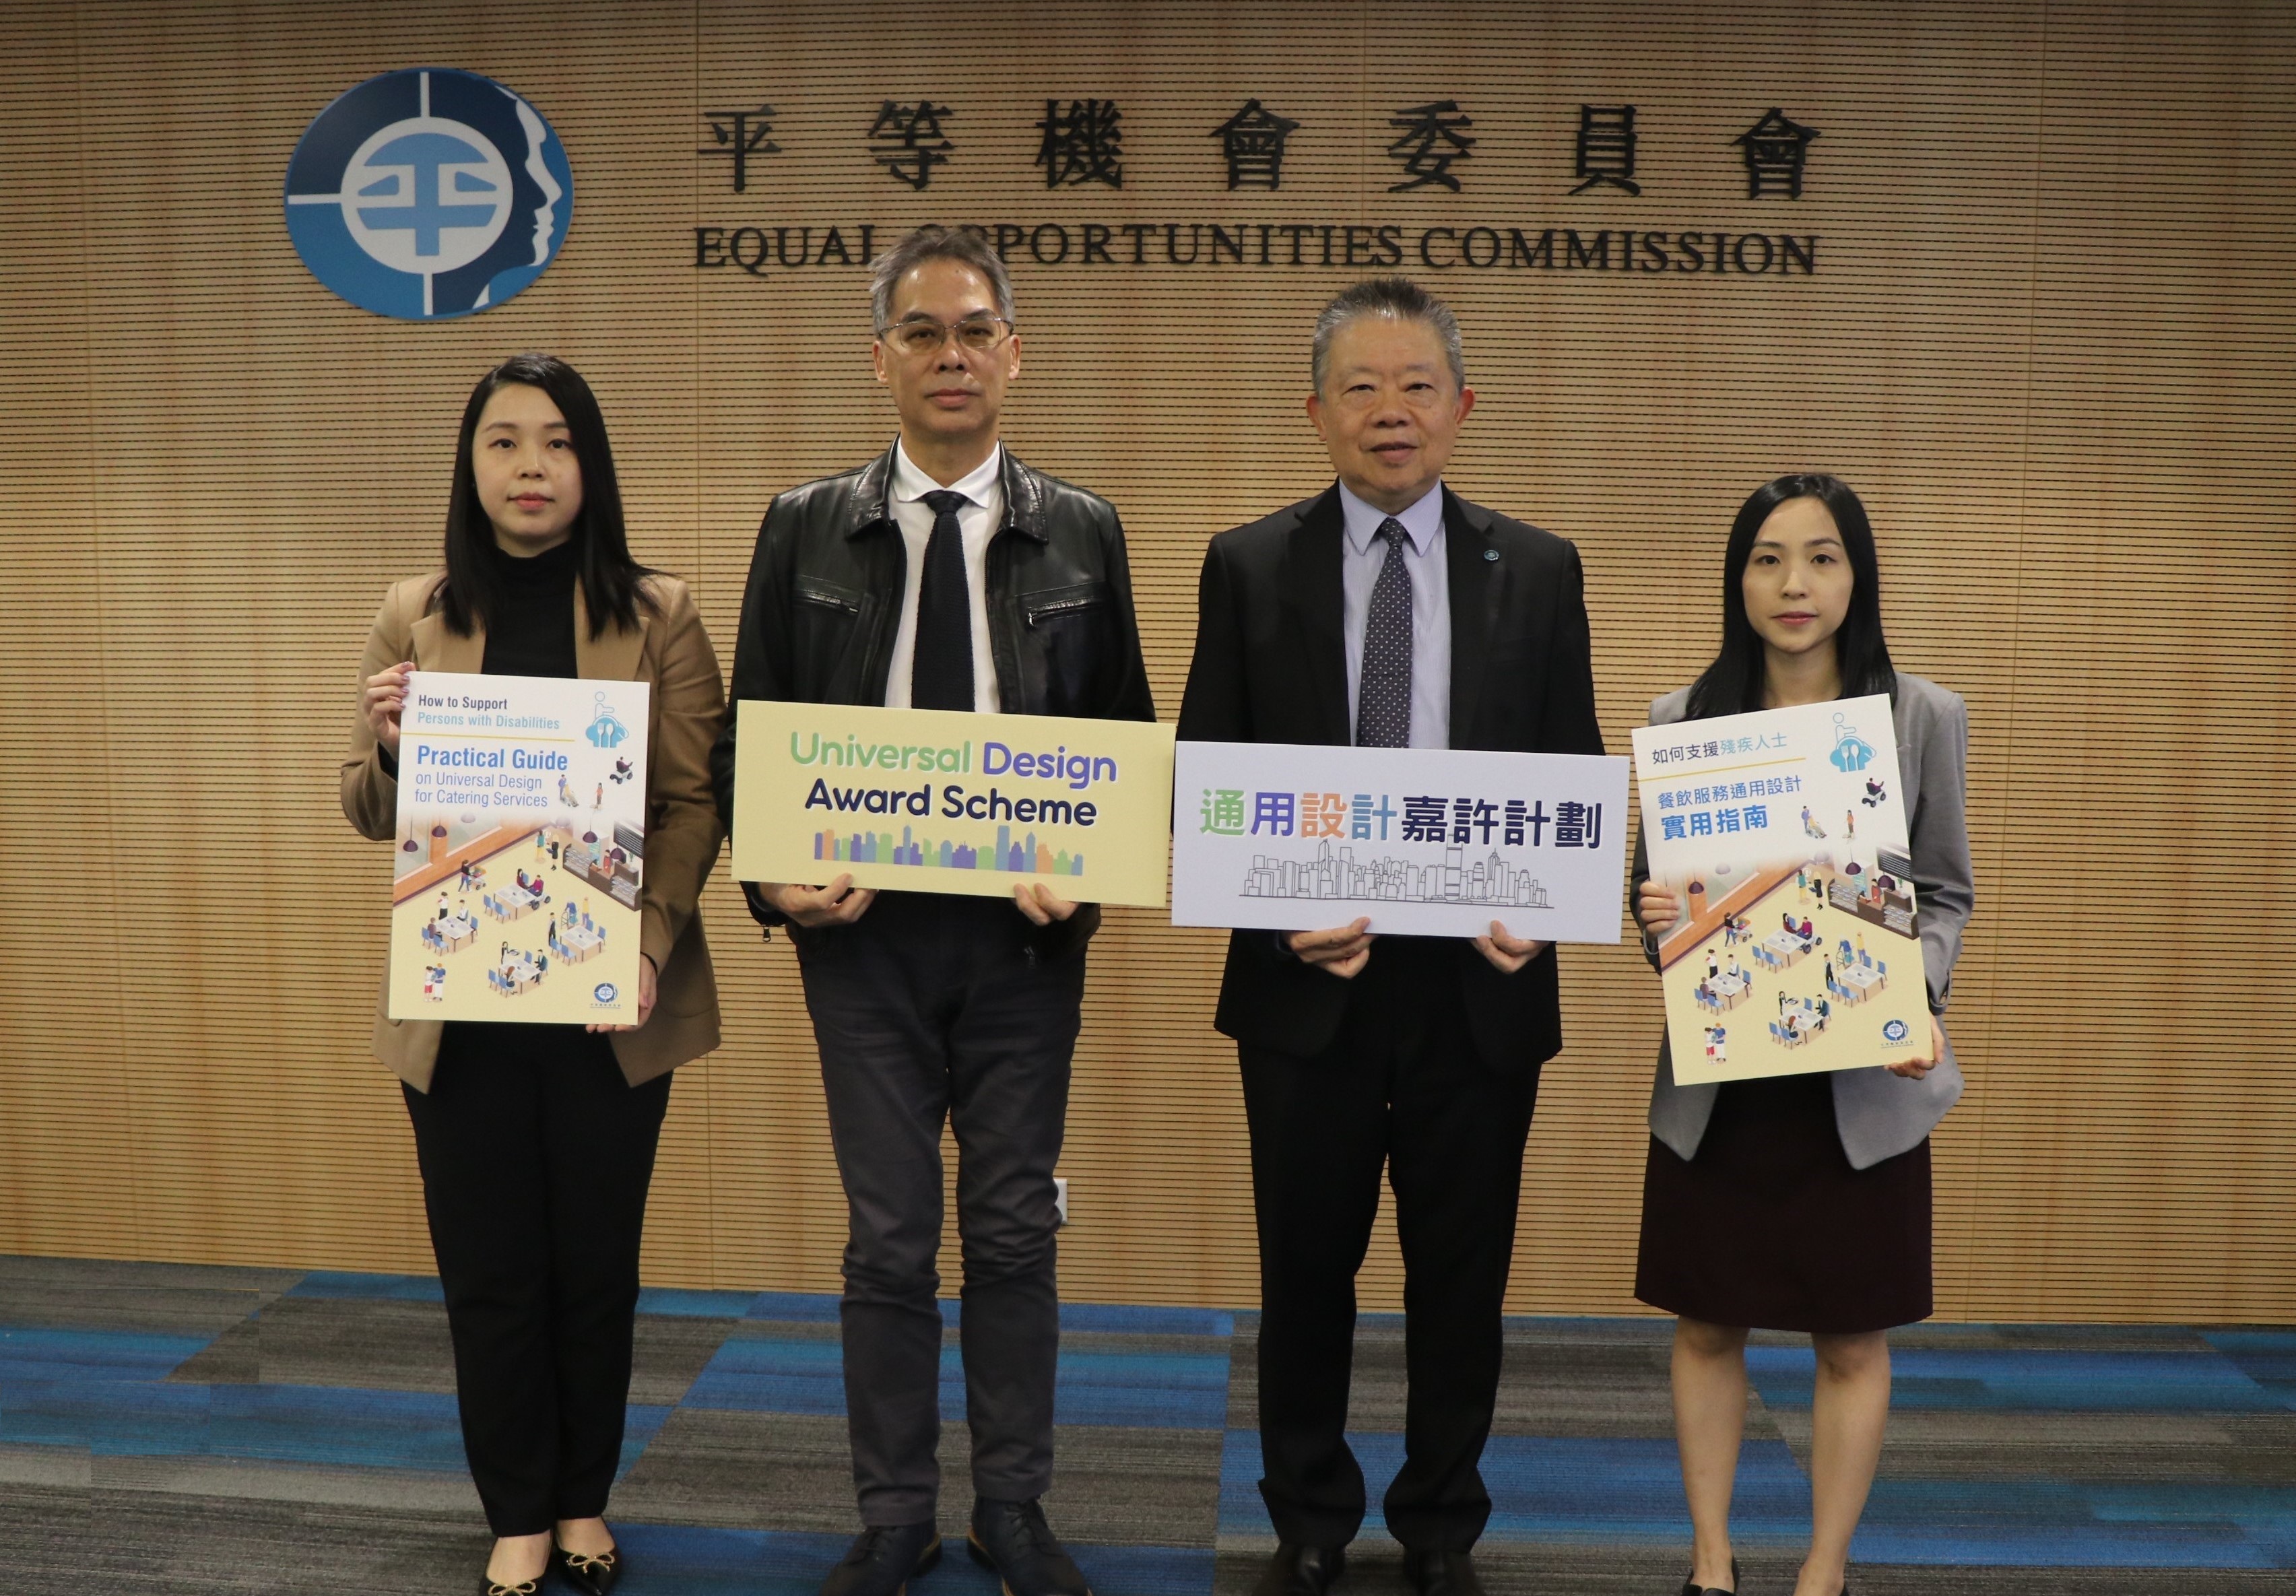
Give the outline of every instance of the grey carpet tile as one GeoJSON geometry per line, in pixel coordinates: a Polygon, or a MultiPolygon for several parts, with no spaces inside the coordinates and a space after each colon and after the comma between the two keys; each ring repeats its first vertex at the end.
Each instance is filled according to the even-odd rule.
{"type": "Polygon", "coordinates": [[[90,1484],[98,1489],[145,1491],[225,1500],[324,1504],[478,1518],[483,1512],[477,1491],[466,1473],[373,1468],[319,1468],[193,1456],[95,1456],[92,1462],[90,1484]]]}
{"type": "MultiPolygon", "coordinates": [[[[717,1325],[728,1339],[739,1338],[822,1342],[838,1342],[842,1335],[838,1322],[748,1320],[732,1321],[710,1320],[699,1322],[717,1325]]],[[[955,1345],[954,1330],[944,1333],[944,1345],[955,1345]]]]}
{"type": "Polygon", "coordinates": [[[1062,1352],[1115,1354],[1142,1355],[1228,1356],[1230,1338],[1168,1334],[1140,1334],[1063,1330],[1059,1341],[1062,1352]]]}
{"type": "MultiPolygon", "coordinates": [[[[2296,1592],[2296,1575],[2283,1571],[2176,1570],[1927,1567],[1852,1565],[1849,1585],[1857,1596],[2290,1596],[2296,1592]]],[[[1687,1547],[1680,1553],[1570,1544],[1510,1545],[1479,1548],[1475,1566],[1493,1596],[1677,1596],[1688,1570],[1687,1547]]],[[[1339,1596],[1407,1596],[1400,1551],[1390,1543],[1368,1547],[1350,1558],[1339,1596]]],[[[1798,1564],[1788,1557],[1741,1558],[1742,1596],[1791,1596],[1798,1564]]],[[[1223,1550],[1215,1561],[1214,1596],[1248,1596],[1267,1560],[1265,1552],[1223,1550]]]]}
{"type": "MultiPolygon", "coordinates": [[[[734,1528],[848,1533],[858,1527],[844,1418],[680,1408],[672,1414],[614,1489],[611,1512],[625,1518],[734,1528]]],[[[944,1477],[963,1478],[964,1437],[945,1429],[941,1449],[944,1477]]]]}
{"type": "MultiPolygon", "coordinates": [[[[1492,1432],[1498,1435],[1671,1439],[1674,1435],[1667,1343],[1645,1338],[1618,1338],[1601,1330],[1564,1333],[1550,1326],[1518,1334],[1519,1322],[1510,1322],[1492,1432]]],[[[1401,1431],[1407,1393],[1403,1341],[1398,1330],[1379,1322],[1357,1328],[1348,1425],[1359,1431],[1401,1431]]],[[[1257,1426],[1256,1338],[1239,1334],[1234,1339],[1228,1400],[1229,1428],[1257,1426]]],[[[1758,1394],[1749,1390],[1749,1436],[1762,1436],[1777,1434],[1758,1394]]]]}
{"type": "Polygon", "coordinates": [[[299,1271],[0,1256],[0,1323],[36,1327],[135,1330],[161,1334],[216,1336],[257,1311],[302,1278],[299,1271]]]}
{"type": "Polygon", "coordinates": [[[1060,1426],[1055,1432],[1054,1486],[1045,1501],[1059,1534],[1078,1543],[1107,1545],[1157,1545],[1210,1549],[1216,1543],[1223,1435],[1219,1430],[1078,1426],[1060,1426]]]}
{"type": "Polygon", "coordinates": [[[734,1322],[691,1317],[640,1314],[636,1322],[633,1374],[629,1402],[640,1404],[673,1405],[679,1402],[726,1339],[734,1322]]]}
{"type": "MultiPolygon", "coordinates": [[[[196,1383],[297,1385],[454,1394],[453,1353],[444,1308],[437,1304],[394,1300],[283,1297],[267,1305],[258,1315],[233,1326],[206,1348],[176,1368],[168,1379],[196,1383]]],[[[670,1406],[679,1401],[727,1335],[730,1321],[641,1314],[636,1321],[631,1402],[670,1406]]]]}
{"type": "Polygon", "coordinates": [[[1591,1319],[1569,1316],[1520,1316],[1505,1319],[1503,1333],[1509,1346],[1554,1344],[1651,1346],[1669,1347],[1675,1328],[1671,1316],[1655,1316],[1591,1319]]]}
{"type": "MultiPolygon", "coordinates": [[[[676,1411],[615,1489],[611,1511],[619,1518],[736,1528],[848,1533],[858,1528],[849,1446],[843,1418],[682,1409],[676,1411]]],[[[1080,1543],[1211,1547],[1217,1528],[1221,1439],[1219,1431],[1062,1426],[1056,1433],[1054,1485],[1045,1501],[1059,1534],[1080,1543]]],[[[940,1520],[946,1533],[961,1534],[971,1511],[970,1439],[961,1425],[944,1425],[939,1453],[942,1477],[940,1520]]]]}
{"type": "MultiPolygon", "coordinates": [[[[93,1459],[89,1449],[80,1446],[24,1445],[0,1445],[0,1503],[4,1503],[11,1486],[37,1486],[85,1490],[93,1478],[93,1459]]],[[[4,1532],[4,1510],[0,1508],[0,1532],[4,1532]]],[[[4,1535],[0,1533],[0,1552],[4,1552],[4,1535]]]]}
{"type": "Polygon", "coordinates": [[[342,1590],[390,1592],[395,1596],[469,1596],[491,1544],[482,1524],[464,1515],[438,1515],[291,1502],[243,1502],[221,1513],[211,1498],[132,1491],[62,1491],[13,1486],[0,1488],[0,1513],[9,1596],[210,1596],[342,1590]]]}
{"type": "Polygon", "coordinates": [[[386,1299],[347,1299],[289,1297],[268,1304],[259,1314],[234,1327],[173,1372],[170,1379],[215,1384],[266,1384],[351,1387],[452,1394],[455,1388],[453,1357],[443,1307],[437,1304],[386,1299]]]}

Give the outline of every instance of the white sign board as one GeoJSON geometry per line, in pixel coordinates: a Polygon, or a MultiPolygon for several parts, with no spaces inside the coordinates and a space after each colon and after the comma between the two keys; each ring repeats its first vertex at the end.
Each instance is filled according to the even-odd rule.
{"type": "Polygon", "coordinates": [[[1319,929],[1368,917],[1374,933],[1473,937],[1498,921],[1511,935],[1554,942],[1620,942],[1629,761],[1620,757],[1333,746],[1182,741],[1177,745],[1172,914],[1176,925],[1319,929]]]}

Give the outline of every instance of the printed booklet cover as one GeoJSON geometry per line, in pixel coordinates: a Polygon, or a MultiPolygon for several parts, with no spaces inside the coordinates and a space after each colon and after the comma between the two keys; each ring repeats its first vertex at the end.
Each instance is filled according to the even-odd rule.
{"type": "Polygon", "coordinates": [[[1639,729],[1633,733],[1642,821],[1652,879],[1684,901],[1684,917],[1658,945],[1675,1078],[1685,1084],[1869,1067],[1927,1055],[1930,1035],[1926,987],[1890,699],[1875,696],[1639,729]]]}
{"type": "Polygon", "coordinates": [[[639,900],[644,868],[650,685],[636,682],[525,677],[414,671],[401,718],[389,1012],[394,1019],[634,1024],[637,1017],[639,900]]]}
{"type": "Polygon", "coordinates": [[[1486,934],[1496,919],[1512,936],[1549,942],[1620,942],[1628,761],[1621,757],[1487,751],[1191,741],[1177,745],[1173,913],[1175,924],[1293,930],[1330,929],[1368,915],[1373,932],[1470,937],[1486,934]]]}
{"type": "Polygon", "coordinates": [[[1016,883],[1037,881],[1068,901],[1163,907],[1167,897],[1173,727],[1155,723],[742,700],[739,704],[732,867],[737,880],[825,884],[846,873],[861,888],[1010,897],[1016,883]]]}

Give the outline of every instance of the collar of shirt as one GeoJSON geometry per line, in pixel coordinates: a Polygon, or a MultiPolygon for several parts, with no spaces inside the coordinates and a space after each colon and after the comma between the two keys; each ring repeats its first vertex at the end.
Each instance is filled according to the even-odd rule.
{"type": "MultiPolygon", "coordinates": [[[[975,505],[993,512],[1000,508],[1001,488],[1002,446],[1000,442],[982,463],[956,482],[947,485],[949,489],[964,495],[975,505]]],[[[943,487],[910,459],[903,445],[897,439],[890,486],[890,495],[897,503],[921,501],[925,494],[939,490],[943,487]]]]}
{"type": "MultiPolygon", "coordinates": [[[[1394,516],[1403,524],[1414,552],[1424,558],[1442,526],[1442,488],[1439,480],[1422,498],[1394,516]]],[[[1367,554],[1389,513],[1365,502],[1341,482],[1338,485],[1341,500],[1345,535],[1357,555],[1367,554]]]]}

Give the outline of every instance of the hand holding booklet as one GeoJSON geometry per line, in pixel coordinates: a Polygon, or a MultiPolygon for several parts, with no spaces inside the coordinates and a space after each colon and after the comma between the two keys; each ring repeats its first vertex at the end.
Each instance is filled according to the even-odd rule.
{"type": "Polygon", "coordinates": [[[650,688],[645,683],[414,671],[401,716],[389,1007],[390,1019],[629,1025],[638,1019],[639,902],[644,873],[650,688]]]}
{"type": "Polygon", "coordinates": [[[1681,916],[1657,941],[1675,1081],[1685,1084],[1877,1066],[1927,1056],[1930,1036],[1927,991],[1890,699],[1878,695],[1636,730],[1632,736],[1651,880],[1681,902],[1681,916]]]}

